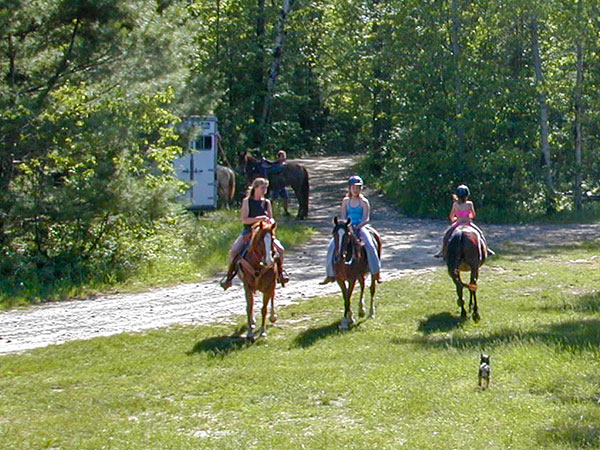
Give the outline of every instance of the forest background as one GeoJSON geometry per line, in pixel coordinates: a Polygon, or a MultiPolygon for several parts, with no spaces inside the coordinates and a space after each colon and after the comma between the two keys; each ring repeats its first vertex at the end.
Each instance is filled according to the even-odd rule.
{"type": "Polygon", "coordinates": [[[254,149],[271,158],[281,148],[291,157],[344,152],[363,155],[363,173],[408,215],[441,218],[448,213],[449,194],[459,182],[467,182],[475,196],[479,215],[490,221],[529,220],[570,210],[585,211],[599,186],[600,59],[599,55],[600,7],[598,0],[270,0],[59,0],[1,0],[0,5],[0,300],[18,295],[40,298],[64,285],[85,287],[100,279],[105,285],[125,280],[162,252],[185,259],[185,248],[205,249],[197,237],[202,234],[218,240],[210,223],[197,221],[176,199],[185,187],[172,174],[172,160],[183,151],[185,138],[177,134],[177,124],[188,115],[216,114],[223,139],[222,163],[235,162],[239,151],[254,149]]]}

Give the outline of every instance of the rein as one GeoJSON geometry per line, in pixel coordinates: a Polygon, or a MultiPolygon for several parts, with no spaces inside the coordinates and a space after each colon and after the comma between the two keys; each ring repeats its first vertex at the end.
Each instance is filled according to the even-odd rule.
{"type": "MultiPolygon", "coordinates": [[[[238,268],[244,272],[244,274],[250,278],[249,283],[255,284],[270,270],[277,266],[276,265],[275,262],[268,266],[262,263],[260,254],[257,250],[253,248],[249,248],[247,251],[245,256],[239,259],[238,264],[238,268]],[[252,256],[258,261],[259,267],[256,267],[245,258],[248,256],[252,256]]],[[[255,241],[253,237],[251,242],[255,241]]]]}

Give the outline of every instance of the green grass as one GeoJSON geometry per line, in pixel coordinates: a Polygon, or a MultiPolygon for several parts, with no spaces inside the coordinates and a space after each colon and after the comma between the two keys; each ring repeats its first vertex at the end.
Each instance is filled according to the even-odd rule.
{"type": "MultiPolygon", "coordinates": [[[[378,289],[378,318],[360,321],[349,333],[337,331],[343,303],[339,295],[307,300],[279,311],[280,321],[269,329],[269,337],[249,346],[240,336],[244,323],[241,315],[236,326],[176,327],[65,344],[0,358],[0,446],[4,448],[125,449],[167,448],[272,449],[324,448],[445,449],[535,448],[554,449],[600,448],[600,349],[600,248],[597,243],[532,253],[516,248],[505,248],[483,269],[478,292],[482,321],[461,321],[451,281],[444,270],[382,284],[378,289]],[[488,391],[477,387],[477,369],[481,350],[492,354],[492,379],[488,391]]],[[[240,315],[245,310],[240,294],[240,315]]]]}

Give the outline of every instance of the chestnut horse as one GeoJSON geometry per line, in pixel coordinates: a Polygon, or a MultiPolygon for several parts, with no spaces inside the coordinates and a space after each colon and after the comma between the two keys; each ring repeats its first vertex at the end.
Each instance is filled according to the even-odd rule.
{"type": "MultiPolygon", "coordinates": [[[[364,298],[365,276],[369,273],[369,269],[366,252],[364,245],[354,233],[350,219],[346,221],[338,221],[337,215],[334,219],[334,227],[332,233],[335,245],[333,259],[334,276],[341,289],[344,301],[344,315],[339,326],[340,330],[346,330],[355,323],[351,307],[351,298],[356,282],[360,283],[359,318],[366,315],[364,298]]],[[[374,299],[376,287],[376,279],[371,275],[370,295],[371,299],[369,317],[375,318],[375,303],[374,299]]],[[[375,230],[371,229],[376,243],[378,256],[381,257],[382,244],[380,236],[375,230]]]]}
{"type": "Polygon", "coordinates": [[[294,163],[286,163],[282,165],[282,170],[276,173],[271,171],[267,168],[263,167],[262,161],[252,156],[247,151],[239,154],[239,160],[241,169],[247,178],[248,185],[257,177],[267,177],[270,185],[269,190],[278,190],[288,186],[292,188],[298,201],[299,207],[297,215],[297,219],[306,219],[308,214],[309,196],[309,176],[305,167],[300,164],[294,163]]]}
{"type": "Polygon", "coordinates": [[[479,268],[484,264],[487,254],[487,249],[485,241],[477,230],[467,224],[463,225],[459,225],[452,233],[447,244],[445,258],[449,274],[455,285],[458,298],[457,303],[461,310],[461,316],[464,320],[468,315],[464,307],[463,292],[464,287],[468,287],[470,295],[469,306],[469,311],[473,311],[472,317],[474,321],[480,321],[480,316],[478,310],[476,292],[479,273],[479,268]],[[460,275],[460,271],[466,272],[470,270],[470,281],[467,285],[461,281],[460,275]]]}
{"type": "Polygon", "coordinates": [[[243,283],[245,292],[248,327],[247,339],[253,342],[255,326],[254,309],[254,295],[257,290],[263,293],[262,319],[260,337],[266,337],[266,323],[267,309],[270,303],[270,320],[273,324],[277,319],[274,306],[275,287],[278,275],[277,254],[273,244],[277,224],[264,221],[259,221],[252,226],[252,232],[248,248],[238,262],[238,274],[243,283]]]}

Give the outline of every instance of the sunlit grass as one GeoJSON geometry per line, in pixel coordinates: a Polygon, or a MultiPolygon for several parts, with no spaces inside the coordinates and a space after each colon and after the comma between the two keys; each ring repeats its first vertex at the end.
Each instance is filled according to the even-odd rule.
{"type": "Polygon", "coordinates": [[[269,329],[269,337],[250,346],[239,336],[244,324],[242,302],[237,326],[179,327],[72,343],[0,358],[0,445],[6,448],[249,448],[459,448],[478,449],[501,448],[600,448],[600,373],[598,364],[600,335],[600,259],[594,246],[575,246],[531,255],[528,259],[506,248],[483,269],[478,292],[482,322],[461,321],[452,284],[444,270],[379,285],[377,319],[363,320],[352,330],[343,334],[337,330],[342,309],[341,295],[312,299],[281,310],[278,325],[269,329]],[[479,352],[492,354],[492,379],[488,391],[477,388],[479,352]]]}

